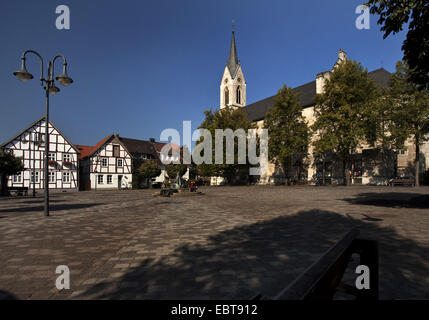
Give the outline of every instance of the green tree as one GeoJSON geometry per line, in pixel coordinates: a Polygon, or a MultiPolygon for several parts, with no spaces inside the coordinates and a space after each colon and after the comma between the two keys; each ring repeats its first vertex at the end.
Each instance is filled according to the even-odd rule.
{"type": "Polygon", "coordinates": [[[268,129],[269,137],[269,159],[274,162],[283,166],[287,180],[290,181],[290,176],[289,169],[297,160],[301,162],[307,154],[309,139],[309,128],[302,113],[303,109],[298,100],[298,94],[295,94],[292,89],[285,85],[277,93],[273,107],[267,112],[264,122],[264,127],[268,129]]]}
{"type": "Polygon", "coordinates": [[[429,83],[429,29],[428,25],[429,17],[429,8],[427,0],[369,0],[366,5],[370,7],[371,14],[379,14],[378,24],[382,25],[381,29],[384,33],[383,38],[387,38],[392,33],[394,34],[402,31],[404,25],[409,22],[408,32],[406,38],[403,43],[402,48],[404,55],[404,61],[410,66],[410,80],[426,88],[429,83]]]}
{"type": "Polygon", "coordinates": [[[420,148],[421,144],[428,140],[427,135],[429,131],[429,97],[428,92],[410,81],[411,71],[407,65],[399,61],[396,66],[396,72],[391,75],[390,82],[390,86],[386,102],[390,107],[390,123],[389,130],[390,134],[389,138],[391,143],[396,149],[404,149],[404,144],[408,138],[414,139],[415,152],[414,167],[415,171],[416,186],[419,186],[420,158],[420,148]]]}
{"type": "Polygon", "coordinates": [[[177,164],[171,163],[166,166],[166,170],[167,174],[170,179],[175,179],[178,175],[180,178],[186,173],[187,169],[187,165],[183,164],[177,164]]]}
{"type": "Polygon", "coordinates": [[[7,181],[9,176],[17,174],[25,169],[22,163],[21,158],[15,156],[10,152],[0,150],[0,195],[8,195],[7,186],[7,181]]]}
{"type": "Polygon", "coordinates": [[[148,180],[149,181],[149,185],[151,188],[152,184],[152,183],[151,179],[156,177],[160,175],[161,173],[161,169],[159,164],[156,160],[152,159],[148,159],[150,160],[147,160],[139,167],[138,172],[143,178],[148,180]]]}
{"type": "Polygon", "coordinates": [[[332,73],[330,79],[326,80],[323,93],[316,96],[316,103],[315,112],[316,120],[312,127],[318,137],[314,142],[316,156],[328,151],[333,151],[343,161],[344,171],[344,180],[346,185],[350,185],[350,176],[351,156],[364,140],[372,140],[371,127],[374,122],[372,119],[371,104],[377,97],[377,89],[372,80],[368,78],[367,70],[364,70],[360,63],[350,60],[346,60],[337,67],[332,73]]]}
{"type": "MultiPolygon", "coordinates": [[[[250,166],[247,156],[245,164],[240,164],[238,160],[238,142],[239,138],[234,138],[234,164],[226,164],[226,137],[223,138],[223,164],[215,164],[215,130],[220,129],[225,130],[230,129],[234,132],[239,129],[243,129],[246,134],[249,129],[256,129],[256,125],[247,119],[247,114],[242,109],[237,108],[226,107],[213,113],[211,109],[204,112],[205,118],[199,127],[201,129],[206,129],[211,132],[212,144],[212,164],[200,164],[198,168],[202,176],[220,176],[226,178],[229,183],[231,183],[233,177],[247,173],[250,166]]],[[[246,155],[248,154],[248,150],[247,139],[246,140],[246,155]]],[[[198,142],[197,140],[197,145],[203,141],[203,137],[202,136],[198,142]]]]}

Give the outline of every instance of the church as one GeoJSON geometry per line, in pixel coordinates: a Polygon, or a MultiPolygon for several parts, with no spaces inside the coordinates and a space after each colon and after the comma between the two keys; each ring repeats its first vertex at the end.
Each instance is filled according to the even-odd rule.
{"type": "MultiPolygon", "coordinates": [[[[411,139],[406,144],[406,151],[390,150],[386,153],[381,151],[381,145],[369,145],[362,143],[360,147],[352,156],[351,173],[351,184],[387,185],[390,179],[400,176],[412,177],[414,174],[413,163],[415,155],[415,148],[411,139]]],[[[246,82],[243,70],[238,57],[234,30],[232,36],[228,60],[225,66],[220,85],[220,110],[226,107],[241,108],[246,112],[249,120],[256,123],[258,129],[263,128],[265,116],[269,109],[274,105],[275,95],[266,98],[247,105],[246,100],[246,82]]],[[[311,142],[308,150],[308,154],[304,164],[294,164],[287,171],[295,174],[294,181],[312,184],[323,179],[323,184],[343,184],[343,162],[333,153],[329,154],[322,159],[315,157],[313,153],[314,149],[311,142]]],[[[314,99],[316,95],[323,93],[325,81],[330,78],[332,71],[340,64],[348,58],[346,52],[340,49],[331,70],[326,70],[315,75],[314,79],[293,89],[294,92],[299,94],[298,99],[303,109],[303,114],[309,126],[313,124],[315,120],[314,106],[316,105],[314,99]]],[[[267,173],[259,178],[259,184],[281,184],[285,182],[285,178],[282,168],[270,162],[267,173]]],[[[370,71],[368,75],[378,87],[388,87],[390,73],[383,68],[370,71]]],[[[429,142],[421,145],[420,164],[420,173],[425,172],[429,166],[429,142]]],[[[212,177],[211,184],[222,184],[224,180],[217,177],[212,177]]],[[[315,140],[316,136],[312,135],[311,141],[315,140]]],[[[279,90],[274,88],[273,92],[279,90]]]]}

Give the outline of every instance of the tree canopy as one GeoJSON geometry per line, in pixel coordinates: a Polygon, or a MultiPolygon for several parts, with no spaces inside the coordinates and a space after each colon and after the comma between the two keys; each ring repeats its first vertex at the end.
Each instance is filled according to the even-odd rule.
{"type": "Polygon", "coordinates": [[[179,176],[181,178],[187,171],[187,165],[183,164],[175,164],[171,163],[166,166],[166,171],[169,178],[172,179],[176,178],[176,176],[179,176]]]}
{"type": "Polygon", "coordinates": [[[429,131],[429,96],[427,90],[423,90],[417,85],[410,81],[411,71],[407,64],[398,61],[396,68],[396,72],[391,75],[390,82],[390,87],[385,100],[390,107],[390,123],[389,130],[390,134],[388,138],[394,148],[402,149],[407,139],[413,139],[416,152],[414,165],[415,171],[416,187],[419,183],[420,144],[428,140],[427,135],[429,131]]]}
{"type": "Polygon", "coordinates": [[[268,129],[269,137],[269,159],[277,164],[281,164],[285,171],[286,177],[289,179],[288,167],[293,165],[292,161],[301,160],[306,156],[309,142],[309,128],[302,113],[302,107],[298,100],[298,94],[295,94],[292,89],[284,85],[278,92],[275,98],[275,103],[269,110],[266,115],[264,122],[264,127],[268,129]]]}
{"type": "Polygon", "coordinates": [[[372,80],[368,78],[367,70],[364,70],[360,63],[350,60],[346,60],[335,68],[332,73],[330,78],[326,80],[323,93],[316,96],[316,103],[315,112],[316,120],[311,128],[317,133],[318,139],[314,140],[315,151],[317,155],[328,151],[334,151],[344,164],[344,176],[346,184],[350,185],[350,156],[362,142],[371,138],[371,126],[373,123],[371,120],[371,104],[377,97],[377,89],[372,80]]]}
{"type": "Polygon", "coordinates": [[[7,177],[11,175],[15,175],[24,170],[24,167],[22,163],[21,158],[14,156],[11,152],[5,151],[0,149],[0,191],[2,195],[7,194],[7,177]]]}
{"type": "MultiPolygon", "coordinates": [[[[234,132],[238,129],[243,129],[246,134],[249,129],[256,129],[256,125],[247,119],[247,114],[242,109],[237,108],[226,107],[215,112],[214,113],[211,109],[204,112],[205,118],[199,127],[201,129],[206,129],[211,133],[212,155],[212,163],[210,164],[205,163],[197,165],[201,175],[206,176],[219,176],[227,178],[229,182],[235,176],[239,175],[243,172],[248,171],[249,165],[246,157],[246,164],[240,164],[238,160],[238,138],[234,138],[234,164],[226,164],[226,137],[223,138],[223,164],[215,164],[215,145],[216,129],[221,129],[223,130],[230,129],[234,132]]],[[[202,143],[204,139],[201,137],[197,144],[202,143]]],[[[246,155],[248,146],[246,140],[246,155]]]]}
{"type": "Polygon", "coordinates": [[[159,164],[156,160],[152,159],[148,159],[150,160],[147,160],[139,167],[138,172],[142,177],[149,180],[158,176],[161,174],[161,169],[159,164]]]}
{"type": "Polygon", "coordinates": [[[409,22],[408,32],[406,38],[403,43],[402,48],[404,55],[404,60],[409,66],[410,70],[409,74],[410,80],[419,85],[428,88],[429,80],[429,31],[428,23],[429,19],[429,8],[427,0],[403,0],[399,1],[393,0],[370,0],[365,4],[370,7],[370,12],[379,14],[378,24],[382,25],[381,29],[384,33],[383,38],[387,37],[392,33],[394,34],[402,31],[403,27],[409,22]]]}

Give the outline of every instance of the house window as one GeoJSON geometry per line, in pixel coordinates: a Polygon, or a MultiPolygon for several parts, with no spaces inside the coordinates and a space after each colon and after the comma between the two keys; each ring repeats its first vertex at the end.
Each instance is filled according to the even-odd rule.
{"type": "Polygon", "coordinates": [[[97,180],[98,184],[103,184],[103,175],[98,175],[97,180]]]}
{"type": "Polygon", "coordinates": [[[34,183],[39,183],[39,172],[36,171],[35,174],[35,182],[34,179],[34,172],[31,172],[31,181],[32,183],[36,182],[34,183]]]}
{"type": "Polygon", "coordinates": [[[45,139],[45,135],[42,133],[37,133],[37,136],[36,141],[40,144],[44,144],[45,139]]]}
{"type": "Polygon", "coordinates": [[[66,162],[71,162],[71,155],[69,154],[63,154],[63,161],[66,162]]]}
{"type": "Polygon", "coordinates": [[[21,174],[16,174],[18,175],[14,175],[13,178],[13,182],[16,183],[21,183],[21,174]]]}
{"type": "Polygon", "coordinates": [[[107,175],[107,184],[112,184],[112,175],[107,175]]]}
{"type": "Polygon", "coordinates": [[[117,159],[117,167],[123,167],[123,159],[117,159]]]}
{"type": "Polygon", "coordinates": [[[57,172],[49,172],[48,177],[49,182],[51,183],[55,183],[56,173],[57,172]]]}
{"type": "Polygon", "coordinates": [[[70,172],[63,172],[63,182],[66,183],[70,183],[70,172]]]}
{"type": "Polygon", "coordinates": [[[399,150],[399,154],[402,155],[406,155],[407,154],[407,150],[399,150]]]}
{"type": "Polygon", "coordinates": [[[229,103],[229,92],[228,88],[225,88],[224,97],[225,105],[226,107],[229,103]]]}
{"type": "Polygon", "coordinates": [[[241,104],[241,91],[240,86],[238,86],[236,92],[236,100],[237,104],[241,104]]]}
{"type": "Polygon", "coordinates": [[[49,153],[48,156],[48,160],[51,161],[55,161],[56,156],[55,153],[49,153]]]}
{"type": "Polygon", "coordinates": [[[114,145],[113,148],[113,156],[115,157],[119,157],[120,155],[120,146],[118,145],[114,145]]]}
{"type": "Polygon", "coordinates": [[[108,159],[107,158],[103,158],[102,157],[101,162],[102,167],[107,167],[108,163],[108,159]]]}

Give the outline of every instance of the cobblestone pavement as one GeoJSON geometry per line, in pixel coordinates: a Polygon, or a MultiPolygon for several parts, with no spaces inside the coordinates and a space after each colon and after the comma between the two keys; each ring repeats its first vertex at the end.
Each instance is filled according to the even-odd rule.
{"type": "Polygon", "coordinates": [[[43,197],[0,198],[0,298],[10,295],[20,299],[209,299],[248,298],[258,291],[272,297],[300,274],[350,228],[354,226],[360,228],[362,236],[379,240],[380,264],[380,297],[384,299],[429,299],[429,205],[421,195],[429,193],[429,188],[381,187],[298,187],[245,186],[239,187],[209,187],[201,188],[205,195],[184,192],[169,198],[153,197],[155,190],[106,191],[52,194],[51,199],[51,217],[43,217],[43,197]],[[70,269],[71,289],[58,291],[55,287],[57,265],[67,265],[70,269]]]}

